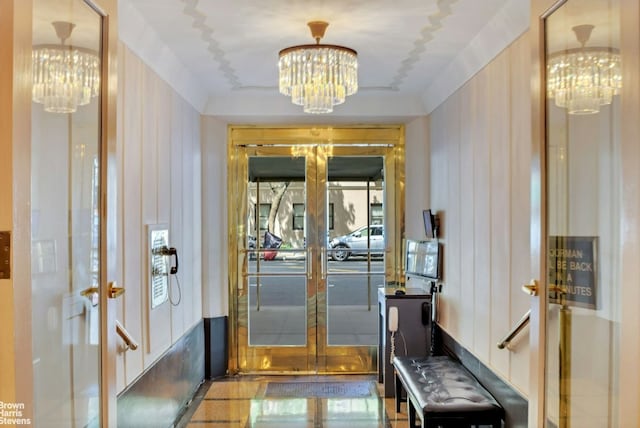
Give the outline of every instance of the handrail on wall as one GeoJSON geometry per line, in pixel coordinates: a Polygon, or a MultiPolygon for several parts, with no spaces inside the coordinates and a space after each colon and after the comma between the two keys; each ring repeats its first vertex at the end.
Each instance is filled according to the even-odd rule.
{"type": "Polygon", "coordinates": [[[530,320],[530,310],[528,310],[515,326],[496,346],[500,349],[504,349],[524,328],[528,324],[530,320]]]}
{"type": "Polygon", "coordinates": [[[136,350],[139,345],[131,335],[117,319],[116,322],[116,332],[124,342],[126,347],[125,350],[131,349],[132,350],[136,350]]]}

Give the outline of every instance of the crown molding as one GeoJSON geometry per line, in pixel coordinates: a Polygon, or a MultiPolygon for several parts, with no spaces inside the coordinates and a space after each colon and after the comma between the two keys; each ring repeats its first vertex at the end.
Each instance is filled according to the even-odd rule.
{"type": "Polygon", "coordinates": [[[199,78],[191,72],[163,42],[157,33],[146,21],[139,11],[125,0],[118,0],[119,38],[124,44],[165,81],[179,94],[200,113],[204,112],[208,99],[207,93],[201,89],[205,86],[199,82],[199,78]]]}
{"type": "Polygon", "coordinates": [[[510,0],[483,28],[467,47],[439,74],[439,78],[433,81],[422,96],[425,110],[428,115],[445,101],[479,71],[490,62],[502,51],[529,29],[529,0],[510,0]]]}

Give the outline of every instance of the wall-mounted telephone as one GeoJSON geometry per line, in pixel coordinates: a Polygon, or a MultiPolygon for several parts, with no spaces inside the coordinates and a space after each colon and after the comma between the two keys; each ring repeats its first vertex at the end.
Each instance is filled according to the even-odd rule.
{"type": "Polygon", "coordinates": [[[177,251],[175,247],[170,247],[164,246],[156,250],[154,250],[154,254],[162,255],[167,256],[175,256],[175,266],[171,266],[170,271],[169,273],[173,275],[178,274],[179,262],[177,251]]]}
{"type": "Polygon", "coordinates": [[[172,305],[176,306],[180,303],[181,297],[181,289],[177,275],[179,267],[179,263],[177,249],[169,246],[169,230],[168,225],[164,224],[147,225],[148,240],[147,242],[149,254],[148,260],[149,266],[149,283],[150,303],[151,309],[154,309],[170,299],[172,305]],[[175,281],[177,284],[179,298],[178,296],[177,304],[173,302],[170,290],[170,275],[175,275],[175,281]],[[175,265],[171,265],[170,256],[175,256],[175,265]]]}

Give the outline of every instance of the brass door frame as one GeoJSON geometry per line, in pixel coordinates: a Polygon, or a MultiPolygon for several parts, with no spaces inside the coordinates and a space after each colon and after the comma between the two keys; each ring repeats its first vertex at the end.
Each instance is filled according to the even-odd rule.
{"type": "MultiPolygon", "coordinates": [[[[228,131],[228,223],[229,311],[229,372],[234,373],[248,371],[249,360],[270,358],[272,348],[261,347],[259,353],[248,355],[247,347],[242,348],[239,336],[247,333],[247,325],[240,325],[244,320],[240,314],[238,286],[243,280],[242,261],[247,249],[246,231],[247,205],[247,147],[254,153],[260,153],[260,147],[268,148],[271,154],[280,153],[292,156],[292,147],[323,147],[336,153],[347,153],[352,149],[360,154],[367,151],[372,154],[386,150],[385,167],[391,169],[395,178],[386,182],[386,200],[385,217],[392,220],[387,222],[386,242],[385,275],[387,283],[399,282],[401,273],[401,253],[404,234],[404,127],[400,125],[354,126],[273,126],[267,127],[230,125],[228,131]]],[[[347,358],[354,358],[351,347],[332,347],[337,359],[307,361],[307,372],[342,372],[354,370],[340,362],[347,358]]],[[[321,264],[320,237],[314,235],[308,243],[313,260],[311,276],[318,282],[317,292],[321,294],[325,287],[318,278],[321,264]]],[[[288,357],[307,358],[308,347],[287,347],[288,357]]],[[[283,373],[291,370],[263,364],[261,371],[283,373]]],[[[368,349],[360,360],[374,359],[369,371],[374,370],[376,353],[368,349]]],[[[315,337],[316,331],[308,328],[307,334],[315,337]]],[[[321,201],[317,201],[316,207],[321,205],[321,201]]],[[[319,349],[313,348],[315,354],[319,349]]]]}

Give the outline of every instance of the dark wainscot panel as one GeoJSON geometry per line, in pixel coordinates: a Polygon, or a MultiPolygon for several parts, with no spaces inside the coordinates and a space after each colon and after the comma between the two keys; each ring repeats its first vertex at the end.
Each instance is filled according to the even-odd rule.
{"type": "Polygon", "coordinates": [[[206,348],[205,363],[205,373],[206,379],[214,379],[223,377],[227,374],[228,362],[228,339],[227,330],[228,317],[224,316],[223,317],[209,318],[204,318],[205,350],[206,348]]]}
{"type": "Polygon", "coordinates": [[[118,416],[118,427],[125,428],[129,427],[134,428],[151,427],[156,428],[171,427],[180,416],[184,412],[205,376],[204,324],[202,320],[187,333],[158,360],[153,366],[143,373],[140,377],[118,396],[117,406],[118,416]]]}

